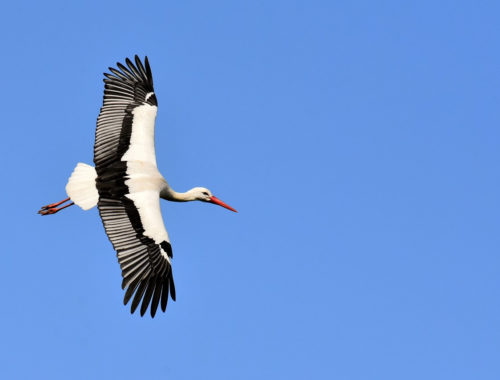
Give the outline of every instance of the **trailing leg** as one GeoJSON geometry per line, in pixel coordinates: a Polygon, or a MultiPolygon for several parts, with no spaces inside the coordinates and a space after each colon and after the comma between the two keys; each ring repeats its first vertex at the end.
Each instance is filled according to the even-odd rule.
{"type": "Polygon", "coordinates": [[[39,214],[44,215],[49,215],[54,214],[74,204],[74,202],[65,205],[58,208],[57,206],[59,206],[70,200],[70,198],[67,198],[63,200],[62,201],[44,206],[38,211],[39,214]]]}

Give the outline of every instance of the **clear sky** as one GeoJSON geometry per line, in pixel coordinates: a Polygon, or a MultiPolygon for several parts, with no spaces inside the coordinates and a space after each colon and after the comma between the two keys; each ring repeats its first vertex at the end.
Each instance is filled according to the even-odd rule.
{"type": "Polygon", "coordinates": [[[135,378],[196,379],[483,379],[500,379],[500,75],[499,1],[129,1],[98,2],[28,1],[3,3],[0,17],[2,90],[0,96],[2,115],[2,247],[0,377],[7,379],[131,379],[135,378]],[[84,212],[75,206],[55,216],[41,217],[35,213],[41,205],[65,198],[65,183],[77,161],[92,163],[95,123],[102,100],[102,71],[133,54],[149,55],[159,104],[156,143],[159,169],[178,192],[202,185],[238,210],[238,214],[203,203],[161,205],[173,246],[177,301],[153,319],[132,314],[123,306],[120,269],[96,210],[84,212]]]}

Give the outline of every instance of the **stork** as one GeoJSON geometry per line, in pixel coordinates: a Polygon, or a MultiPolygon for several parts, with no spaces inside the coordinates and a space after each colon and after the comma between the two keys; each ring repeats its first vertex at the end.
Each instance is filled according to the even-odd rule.
{"type": "Polygon", "coordinates": [[[155,316],[158,306],[165,312],[169,296],[175,301],[176,297],[172,266],[173,254],[168,234],[165,228],[160,208],[160,198],[175,202],[198,201],[213,203],[237,213],[237,211],[216,197],[206,188],[196,187],[184,193],[178,193],[172,189],[157,168],[154,140],[155,120],[157,112],[157,99],[154,91],[152,73],[147,56],[143,64],[136,54],[134,63],[127,57],[125,65],[117,62],[117,68],[109,68],[110,73],[104,73],[104,92],[103,103],[98,117],[94,149],[94,167],[78,162],[66,185],[67,198],[62,201],[44,206],[38,212],[42,215],[54,214],[74,204],[87,211],[97,205],[107,236],[116,251],[123,278],[122,287],[125,291],[124,300],[125,306],[132,298],[131,313],[141,304],[140,315],[144,315],[150,305],[151,318],[155,316]]]}

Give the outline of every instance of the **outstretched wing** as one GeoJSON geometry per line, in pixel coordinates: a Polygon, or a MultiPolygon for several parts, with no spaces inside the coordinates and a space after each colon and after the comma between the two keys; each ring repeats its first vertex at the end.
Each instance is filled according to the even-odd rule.
{"type": "Polygon", "coordinates": [[[100,197],[98,204],[99,212],[103,222],[105,230],[117,253],[123,276],[122,288],[126,290],[124,298],[125,306],[132,297],[131,314],[135,311],[142,300],[140,311],[141,316],[144,315],[151,302],[150,313],[153,318],[160,302],[162,310],[166,310],[169,294],[175,302],[175,288],[171,265],[172,250],[164,229],[161,214],[158,194],[145,191],[122,197],[100,197]],[[163,226],[157,229],[150,226],[163,226]]]}
{"type": "Polygon", "coordinates": [[[143,65],[136,54],[135,59],[136,66],[127,57],[126,62],[128,68],[117,62],[118,69],[110,67],[110,73],[105,73],[105,85],[103,103],[100,113],[98,117],[94,150],[94,161],[98,175],[100,169],[108,166],[115,162],[123,160],[138,160],[150,162],[156,165],[154,142],[154,124],[157,111],[157,100],[154,92],[152,75],[147,56],[143,65]]]}
{"type": "Polygon", "coordinates": [[[134,64],[127,58],[126,63],[128,68],[117,62],[118,69],[110,68],[111,73],[106,75],[103,105],[97,122],[96,139],[94,150],[94,160],[97,174],[96,185],[99,195],[98,208],[107,234],[117,253],[123,276],[122,288],[126,290],[124,300],[125,305],[133,297],[131,310],[132,314],[142,301],[140,312],[143,316],[151,303],[150,311],[153,318],[161,300],[161,309],[165,311],[169,295],[175,301],[175,289],[171,265],[172,251],[162,218],[159,201],[159,190],[156,164],[154,145],[154,125],[157,109],[157,105],[150,66],[146,56],[144,66],[136,55],[134,64]]]}

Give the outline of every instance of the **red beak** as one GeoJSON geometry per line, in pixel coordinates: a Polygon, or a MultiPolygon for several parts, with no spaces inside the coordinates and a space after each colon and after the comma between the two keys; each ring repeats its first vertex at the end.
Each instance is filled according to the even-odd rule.
{"type": "Polygon", "coordinates": [[[214,196],[213,195],[210,199],[210,202],[221,206],[230,210],[234,212],[238,212],[236,210],[225,203],[214,196]]]}

